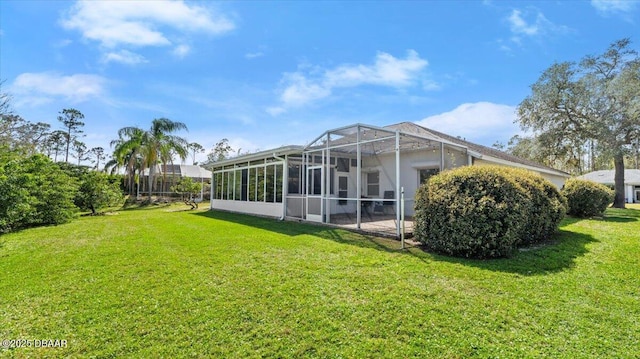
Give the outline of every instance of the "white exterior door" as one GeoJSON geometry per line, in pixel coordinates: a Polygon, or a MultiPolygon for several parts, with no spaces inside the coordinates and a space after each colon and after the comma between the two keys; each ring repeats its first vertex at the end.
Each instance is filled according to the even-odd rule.
{"type": "Polygon", "coordinates": [[[307,167],[306,196],[306,219],[310,221],[323,222],[324,206],[323,196],[324,192],[324,170],[322,166],[307,167]]]}

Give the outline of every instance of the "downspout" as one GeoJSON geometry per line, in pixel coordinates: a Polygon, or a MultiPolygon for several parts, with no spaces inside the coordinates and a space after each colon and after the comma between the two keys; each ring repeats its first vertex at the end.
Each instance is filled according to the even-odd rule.
{"type": "Polygon", "coordinates": [[[399,239],[401,236],[401,205],[400,196],[401,190],[400,163],[400,132],[396,129],[395,138],[395,161],[396,181],[395,196],[396,200],[395,204],[396,216],[396,235],[399,239]]]}
{"type": "Polygon", "coordinates": [[[279,156],[274,152],[272,156],[283,163],[283,176],[282,193],[283,209],[282,216],[278,219],[282,221],[286,218],[287,201],[287,196],[286,196],[288,189],[288,174],[287,159],[279,156]]]}
{"type": "Polygon", "coordinates": [[[362,163],[361,146],[360,142],[361,140],[361,136],[360,134],[361,128],[359,124],[357,125],[356,146],[356,150],[357,154],[356,161],[357,159],[356,186],[356,204],[357,202],[356,211],[356,225],[357,229],[361,229],[362,202],[362,191],[361,187],[362,183],[362,170],[361,161],[362,163]]]}
{"type": "Polygon", "coordinates": [[[211,173],[212,173],[211,177],[210,196],[210,210],[214,209],[213,208],[214,193],[217,188],[218,183],[217,185],[215,178],[216,176],[214,172],[214,168],[212,167],[211,173]]]}

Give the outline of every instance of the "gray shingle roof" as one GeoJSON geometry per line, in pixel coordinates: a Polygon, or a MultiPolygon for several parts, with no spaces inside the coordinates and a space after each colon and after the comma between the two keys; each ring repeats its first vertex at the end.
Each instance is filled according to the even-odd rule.
{"type": "Polygon", "coordinates": [[[473,143],[460,138],[456,137],[421,126],[411,122],[404,122],[387,126],[384,127],[390,129],[399,130],[406,133],[413,133],[424,136],[435,136],[452,143],[460,145],[480,154],[497,158],[503,160],[549,171],[556,172],[561,175],[569,176],[569,174],[565,172],[545,166],[535,162],[517,157],[496,149],[473,143]]]}
{"type": "MultiPolygon", "coordinates": [[[[600,170],[598,171],[591,172],[578,177],[578,178],[592,181],[604,184],[614,184],[614,180],[615,170],[600,170]]],[[[624,176],[624,183],[628,185],[640,185],[640,170],[636,169],[626,169],[624,176]]]]}
{"type": "MultiPolygon", "coordinates": [[[[156,175],[162,175],[164,169],[166,168],[166,174],[169,175],[174,174],[181,177],[200,178],[206,179],[211,177],[212,173],[208,170],[196,165],[168,164],[166,165],[156,165],[155,171],[156,175]]],[[[142,174],[147,176],[149,172],[149,169],[145,169],[142,174]]]]}

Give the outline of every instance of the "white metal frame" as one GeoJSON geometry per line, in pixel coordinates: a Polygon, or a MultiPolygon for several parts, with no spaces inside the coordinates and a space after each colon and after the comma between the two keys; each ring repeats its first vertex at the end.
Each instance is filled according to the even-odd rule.
{"type": "Polygon", "coordinates": [[[325,175],[325,170],[324,166],[307,166],[305,173],[306,179],[305,183],[306,187],[305,194],[306,192],[305,207],[305,217],[307,221],[323,222],[323,219],[325,211],[324,201],[325,185],[324,181],[325,175]],[[320,171],[320,179],[321,189],[320,194],[313,194],[313,188],[315,183],[314,172],[318,170],[320,171]],[[310,213],[310,202],[314,202],[316,201],[320,202],[320,214],[310,213]]]}

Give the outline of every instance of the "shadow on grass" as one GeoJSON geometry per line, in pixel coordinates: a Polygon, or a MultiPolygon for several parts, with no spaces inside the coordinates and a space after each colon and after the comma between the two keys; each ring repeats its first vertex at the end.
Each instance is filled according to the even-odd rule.
{"type": "Polygon", "coordinates": [[[461,264],[467,266],[493,271],[512,273],[526,276],[543,275],[560,272],[572,268],[575,264],[575,259],[588,253],[587,244],[598,241],[589,235],[564,230],[560,230],[552,240],[532,246],[519,249],[513,256],[508,258],[488,259],[483,260],[459,258],[425,252],[424,256],[428,256],[430,260],[461,264]]]}
{"type": "Polygon", "coordinates": [[[605,212],[605,216],[601,220],[608,222],[615,222],[622,223],[638,221],[640,220],[640,210],[632,209],[624,209],[610,208],[605,212]]]}
{"type": "MultiPolygon", "coordinates": [[[[587,244],[598,241],[592,236],[561,229],[551,241],[519,250],[513,257],[496,259],[483,260],[459,258],[424,251],[421,246],[408,246],[409,250],[401,251],[399,241],[391,239],[365,235],[341,229],[320,225],[299,222],[281,221],[274,219],[220,211],[193,212],[195,215],[257,228],[278,233],[286,236],[311,235],[341,243],[393,253],[403,253],[427,263],[435,261],[453,263],[489,270],[529,276],[550,274],[568,269],[575,265],[575,259],[587,253],[587,244]]],[[[563,227],[581,221],[577,218],[566,218],[563,222],[563,227]]],[[[611,223],[616,219],[608,218],[611,223]]]]}
{"type": "Polygon", "coordinates": [[[165,207],[169,207],[173,204],[171,203],[155,203],[147,204],[149,203],[146,203],[142,204],[125,204],[121,209],[120,207],[119,211],[126,211],[147,210],[156,209],[165,207]]]}
{"type": "Polygon", "coordinates": [[[303,222],[287,221],[283,221],[271,218],[261,217],[229,212],[219,211],[199,211],[192,214],[218,220],[220,220],[257,228],[278,233],[287,236],[311,235],[317,237],[364,248],[371,248],[388,252],[398,252],[398,242],[394,240],[361,234],[343,229],[331,227],[326,225],[303,222]]]}

